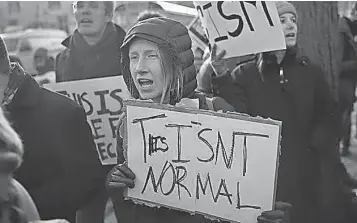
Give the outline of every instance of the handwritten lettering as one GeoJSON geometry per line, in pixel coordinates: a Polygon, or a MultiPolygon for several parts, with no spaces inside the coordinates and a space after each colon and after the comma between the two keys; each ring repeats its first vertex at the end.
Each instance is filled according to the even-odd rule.
{"type": "MultiPolygon", "coordinates": [[[[219,42],[229,40],[229,37],[235,38],[241,35],[244,29],[244,24],[245,24],[243,20],[242,15],[236,14],[227,14],[224,10],[224,5],[228,2],[222,1],[217,1],[214,7],[211,2],[201,6],[199,5],[196,6],[196,9],[202,19],[210,23],[213,27],[212,31],[216,32],[217,37],[213,39],[215,43],[219,42]],[[232,31],[227,30],[220,31],[218,27],[213,19],[211,14],[211,10],[217,10],[219,15],[222,19],[226,21],[230,21],[237,20],[237,27],[232,31]],[[222,33],[226,31],[228,34],[227,36],[222,33]]],[[[249,13],[247,11],[246,4],[253,6],[257,11],[259,8],[256,1],[240,1],[239,3],[245,20],[251,32],[256,31],[250,17],[249,13]]],[[[275,27],[271,17],[265,1],[261,1],[261,7],[268,22],[271,27],[275,27]]],[[[208,31],[207,27],[204,28],[208,37],[210,37],[210,33],[208,31]]]]}

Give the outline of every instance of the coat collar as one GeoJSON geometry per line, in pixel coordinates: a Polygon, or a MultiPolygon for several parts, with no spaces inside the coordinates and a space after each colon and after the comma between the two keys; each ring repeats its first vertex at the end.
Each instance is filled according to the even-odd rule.
{"type": "MultiPolygon", "coordinates": [[[[121,37],[122,36],[121,40],[123,39],[125,35],[125,31],[119,26],[111,22],[109,23],[112,24],[113,24],[115,28],[115,29],[118,33],[121,37]]],[[[70,36],[63,40],[61,44],[67,48],[70,48],[71,42],[72,37],[73,39],[73,35],[70,36]]],[[[75,32],[79,30],[77,29],[76,29],[75,32]]]]}
{"type": "Polygon", "coordinates": [[[32,107],[37,105],[42,96],[42,90],[40,86],[37,83],[30,75],[26,74],[25,80],[24,81],[19,87],[13,99],[7,106],[10,110],[14,108],[27,107],[32,107]]]}

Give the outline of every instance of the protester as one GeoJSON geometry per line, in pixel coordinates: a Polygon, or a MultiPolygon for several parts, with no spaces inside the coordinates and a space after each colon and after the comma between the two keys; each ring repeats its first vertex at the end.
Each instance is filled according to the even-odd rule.
{"type": "Polygon", "coordinates": [[[59,82],[97,78],[121,75],[120,53],[119,49],[125,36],[125,31],[119,26],[112,22],[114,7],[114,1],[78,1],[73,3],[73,10],[77,25],[77,29],[75,30],[73,35],[64,40],[62,43],[66,48],[63,52],[58,55],[56,59],[56,81],[59,82]]]}
{"type": "MultiPolygon", "coordinates": [[[[77,24],[77,28],[71,36],[65,39],[62,43],[66,48],[64,51],[57,55],[55,67],[56,77],[56,82],[60,82],[116,76],[121,75],[120,48],[126,32],[119,26],[112,22],[114,10],[114,1],[74,1],[73,6],[74,16],[77,24]]],[[[97,223],[103,222],[104,214],[104,210],[108,199],[106,193],[103,181],[103,186],[99,195],[91,201],[91,203],[80,212],[78,214],[78,221],[88,223],[90,222],[97,223]]],[[[102,166],[106,175],[112,167],[102,166]]]]}
{"type": "Polygon", "coordinates": [[[40,221],[39,215],[35,205],[32,199],[28,193],[19,182],[13,179],[12,173],[22,164],[22,157],[24,152],[22,143],[19,137],[9,124],[5,117],[1,108],[0,109],[0,148],[1,146],[0,155],[0,222],[3,223],[55,223],[68,223],[67,221],[59,219],[46,221],[40,221]]]}
{"type": "MultiPolygon", "coordinates": [[[[222,97],[239,112],[246,113],[252,116],[259,116],[282,121],[281,154],[279,160],[277,191],[276,199],[287,202],[292,204],[292,223],[340,222],[342,215],[334,215],[335,208],[329,208],[331,212],[326,212],[326,206],[334,202],[326,204],[322,202],[332,199],[321,196],[320,190],[325,191],[324,187],[329,185],[322,185],[322,178],[331,175],[331,179],[335,179],[336,173],[334,169],[340,162],[339,156],[335,146],[336,138],[333,131],[336,124],[336,104],[333,99],[329,88],[325,80],[321,68],[311,63],[307,57],[303,55],[297,44],[297,15],[295,7],[289,2],[276,2],[277,9],[283,29],[287,49],[278,51],[261,53],[257,59],[238,67],[232,73],[225,65],[225,60],[215,59],[222,57],[223,52],[216,54],[216,46],[213,46],[211,54],[211,64],[217,77],[212,79],[214,95],[222,97]],[[330,173],[322,176],[321,171],[326,173],[329,169],[330,173]]],[[[339,188],[339,182],[331,180],[329,182],[339,188]]],[[[336,196],[333,193],[327,196],[336,196]]]]}
{"type": "MultiPolygon", "coordinates": [[[[191,48],[191,41],[186,27],[176,21],[166,18],[151,18],[138,23],[133,28],[128,31],[122,47],[122,59],[124,79],[133,97],[138,99],[151,100],[155,103],[177,105],[182,103],[182,94],[184,73],[195,71],[193,63],[193,54],[191,48]]],[[[137,223],[144,222],[149,223],[153,222],[157,223],[164,222],[212,222],[200,215],[192,215],[188,213],[167,209],[163,207],[159,209],[155,207],[149,207],[135,204],[129,200],[124,200],[123,195],[123,189],[127,187],[131,188],[135,187],[135,175],[125,163],[122,138],[124,134],[122,122],[120,123],[118,130],[117,144],[119,163],[108,175],[107,184],[108,192],[113,202],[117,217],[119,222],[126,222],[137,223]]],[[[283,218],[284,214],[281,210],[275,218],[271,219],[273,215],[269,212],[265,213],[259,218],[259,222],[263,222],[269,219],[273,222],[278,222],[283,218]]],[[[199,100],[199,108],[208,109],[207,103],[202,96],[199,100]]],[[[124,120],[123,115],[121,120],[124,120]]]]}
{"type": "MultiPolygon", "coordinates": [[[[186,72],[184,75],[183,82],[184,80],[183,89],[183,97],[194,97],[195,93],[195,90],[197,86],[196,76],[196,72],[190,71],[191,72],[186,72]]],[[[139,14],[136,20],[138,22],[148,19],[152,18],[165,17],[164,15],[156,11],[145,10],[139,14]]]]}
{"type": "Polygon", "coordinates": [[[357,79],[357,44],[355,36],[357,36],[357,4],[355,4],[350,10],[349,16],[340,18],[339,25],[340,31],[340,45],[342,52],[342,59],[340,71],[339,86],[339,114],[341,118],[341,132],[340,139],[342,142],[341,154],[344,156],[350,155],[349,147],[350,147],[351,123],[351,115],[353,108],[353,104],[355,100],[355,91],[357,79]]]}
{"type": "Polygon", "coordinates": [[[6,47],[3,41],[0,37],[0,98],[1,104],[14,128],[23,141],[25,151],[23,165],[15,172],[15,177],[28,191],[34,200],[42,219],[63,218],[75,223],[75,212],[96,195],[98,188],[104,187],[105,177],[96,150],[89,125],[86,121],[86,116],[84,110],[74,102],[66,97],[40,87],[32,77],[24,72],[21,66],[16,63],[10,64],[6,47]]]}
{"type": "Polygon", "coordinates": [[[48,54],[48,50],[44,48],[40,47],[35,51],[34,58],[34,66],[38,73],[33,76],[37,83],[41,86],[44,84],[50,83],[54,83],[56,82],[56,78],[54,70],[54,59],[50,56],[48,54]]]}

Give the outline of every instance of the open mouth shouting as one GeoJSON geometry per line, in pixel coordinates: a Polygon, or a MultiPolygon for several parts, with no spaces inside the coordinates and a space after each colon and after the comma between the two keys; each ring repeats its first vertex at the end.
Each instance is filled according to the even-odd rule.
{"type": "Polygon", "coordinates": [[[294,33],[289,33],[285,35],[285,37],[290,38],[295,38],[296,34],[294,33]]]}
{"type": "Polygon", "coordinates": [[[150,88],[152,87],[154,82],[153,81],[153,80],[145,78],[138,78],[137,80],[139,85],[140,85],[141,88],[146,89],[150,88]]]}
{"type": "Polygon", "coordinates": [[[80,20],[80,24],[87,25],[89,25],[93,23],[93,20],[86,18],[80,20]]]}

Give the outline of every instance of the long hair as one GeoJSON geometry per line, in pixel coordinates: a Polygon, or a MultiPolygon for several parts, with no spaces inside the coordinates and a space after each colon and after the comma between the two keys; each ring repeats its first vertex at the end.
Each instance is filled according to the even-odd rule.
{"type": "Polygon", "coordinates": [[[164,88],[162,92],[162,95],[160,103],[163,104],[169,104],[174,105],[179,102],[182,98],[183,80],[183,71],[181,67],[180,63],[176,57],[174,52],[171,52],[169,48],[165,47],[159,46],[159,50],[161,62],[162,69],[164,73],[164,88]]]}

